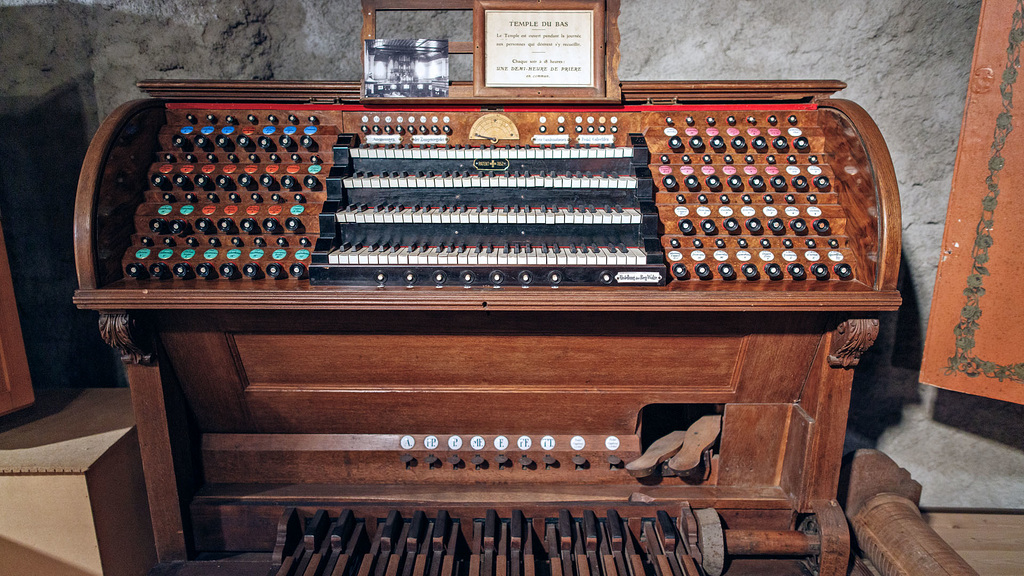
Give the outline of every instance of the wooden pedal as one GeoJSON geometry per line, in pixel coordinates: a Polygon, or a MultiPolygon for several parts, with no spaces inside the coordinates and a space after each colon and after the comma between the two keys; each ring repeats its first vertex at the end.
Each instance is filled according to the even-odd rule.
{"type": "Polygon", "coordinates": [[[708,415],[702,417],[692,424],[685,432],[683,445],[674,456],[668,460],[667,467],[678,476],[686,481],[695,482],[706,480],[710,472],[710,451],[721,431],[721,415],[708,415]]]}
{"type": "Polygon", "coordinates": [[[640,478],[647,477],[653,474],[660,464],[680,450],[687,435],[687,431],[675,431],[660,438],[651,444],[645,452],[638,458],[626,464],[625,468],[630,475],[640,478]]]}

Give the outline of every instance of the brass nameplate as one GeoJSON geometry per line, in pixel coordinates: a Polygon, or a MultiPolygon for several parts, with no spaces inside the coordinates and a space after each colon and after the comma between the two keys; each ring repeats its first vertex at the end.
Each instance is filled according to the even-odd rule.
{"type": "Polygon", "coordinates": [[[506,171],[509,169],[510,163],[508,159],[474,159],[473,164],[475,169],[483,171],[506,171]]]}

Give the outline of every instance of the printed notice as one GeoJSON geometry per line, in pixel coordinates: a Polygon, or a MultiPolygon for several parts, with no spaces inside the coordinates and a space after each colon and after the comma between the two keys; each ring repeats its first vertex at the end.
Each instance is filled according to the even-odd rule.
{"type": "Polygon", "coordinates": [[[493,87],[592,87],[594,83],[594,12],[586,10],[530,11],[487,10],[485,14],[485,86],[493,87]]]}

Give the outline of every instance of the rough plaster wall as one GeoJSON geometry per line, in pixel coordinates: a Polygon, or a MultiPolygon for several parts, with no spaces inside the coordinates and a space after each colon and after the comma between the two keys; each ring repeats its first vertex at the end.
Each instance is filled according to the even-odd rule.
{"type": "MultiPolygon", "coordinates": [[[[900,182],[904,219],[903,310],[883,317],[883,332],[855,380],[848,447],[877,446],[887,451],[924,484],[924,505],[1024,507],[1024,412],[1018,407],[917,386],[921,341],[927,317],[980,4],[980,0],[822,0],[815,2],[740,0],[729,2],[623,0],[620,78],[627,80],[836,78],[850,84],[840,95],[858,102],[873,115],[889,145],[900,182]]],[[[68,303],[74,286],[70,228],[75,179],[87,142],[103,117],[120,103],[141,96],[133,82],[143,78],[296,79],[357,79],[360,73],[359,6],[354,0],[147,0],[60,2],[0,1],[0,201],[34,378],[38,386],[99,385],[114,379],[112,357],[97,340],[93,314],[76,312],[68,303]],[[80,377],[74,367],[87,367],[80,377]]],[[[420,13],[409,22],[381,21],[381,36],[436,36],[447,30],[454,40],[468,39],[465,19],[442,13],[420,13]]],[[[466,63],[453,61],[453,77],[466,78],[466,63]]]]}

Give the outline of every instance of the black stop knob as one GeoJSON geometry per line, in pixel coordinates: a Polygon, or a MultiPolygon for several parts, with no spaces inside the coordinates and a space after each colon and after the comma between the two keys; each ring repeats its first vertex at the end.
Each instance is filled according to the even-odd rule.
{"type": "Polygon", "coordinates": [[[251,279],[255,279],[262,275],[262,271],[259,265],[254,263],[246,263],[242,269],[242,273],[247,277],[251,279]]]}
{"type": "Polygon", "coordinates": [[[273,140],[266,136],[260,136],[257,140],[257,145],[262,149],[268,151],[274,148],[273,140]]]}
{"type": "Polygon", "coordinates": [[[678,226],[681,232],[686,235],[691,235],[695,233],[695,227],[691,220],[687,219],[682,219],[678,221],[678,226]]]}
{"type": "Polygon", "coordinates": [[[799,175],[792,179],[792,183],[794,187],[797,191],[803,192],[808,189],[809,185],[807,178],[803,175],[799,175]]]}
{"type": "Polygon", "coordinates": [[[755,280],[759,277],[759,273],[757,268],[754,264],[747,263],[741,266],[741,271],[745,277],[749,280],[755,280]]]}
{"type": "Polygon", "coordinates": [[[218,220],[217,225],[218,230],[227,233],[231,233],[235,229],[235,225],[232,219],[228,218],[222,218],[218,220]]]}
{"type": "Polygon", "coordinates": [[[212,182],[210,178],[204,174],[201,174],[196,176],[194,180],[196,188],[203,190],[207,189],[211,186],[212,182]]]}
{"type": "Polygon", "coordinates": [[[234,188],[232,179],[226,175],[222,174],[217,176],[215,180],[218,187],[224,190],[230,190],[234,188]]]}
{"type": "Polygon", "coordinates": [[[271,175],[267,174],[260,175],[259,181],[261,186],[268,188],[273,187],[275,183],[275,179],[271,175]]]}
{"type": "Polygon", "coordinates": [[[781,176],[777,175],[771,178],[770,182],[773,188],[777,191],[784,191],[787,186],[786,180],[781,176]]]}
{"type": "Polygon", "coordinates": [[[712,191],[716,191],[720,190],[722,185],[721,181],[716,175],[711,175],[706,178],[706,182],[708,186],[712,191]]]}
{"type": "Polygon", "coordinates": [[[821,175],[816,177],[813,181],[815,186],[820,190],[827,190],[830,185],[830,180],[827,176],[821,175]]]}
{"type": "Polygon", "coordinates": [[[805,137],[802,136],[795,139],[793,143],[794,147],[799,151],[803,152],[809,149],[809,140],[805,137]]]}
{"type": "Polygon", "coordinates": [[[723,263],[718,266],[719,273],[724,280],[734,280],[736,277],[736,273],[734,268],[731,264],[727,263],[723,263]]]}
{"type": "Polygon", "coordinates": [[[829,234],[831,230],[829,220],[822,218],[820,218],[813,221],[812,225],[816,233],[820,235],[825,235],[829,234]]]}
{"type": "Polygon", "coordinates": [[[239,147],[247,149],[252,149],[253,145],[252,139],[248,136],[243,134],[237,138],[237,143],[239,147]]]}
{"type": "Polygon", "coordinates": [[[745,140],[742,136],[736,136],[732,141],[732,147],[738,152],[744,152],[747,148],[747,144],[745,140]]]}
{"type": "Polygon", "coordinates": [[[837,276],[841,279],[849,279],[852,275],[852,267],[845,263],[839,263],[834,266],[834,270],[837,276]]]}
{"type": "Polygon", "coordinates": [[[768,221],[768,227],[771,232],[776,235],[785,233],[785,223],[779,218],[773,218],[768,221]]]}
{"type": "Polygon", "coordinates": [[[170,270],[166,264],[161,262],[150,265],[149,270],[150,275],[154,278],[159,279],[164,279],[169,278],[171,274],[170,270]]]}
{"type": "Polygon", "coordinates": [[[174,135],[171,139],[172,145],[183,150],[191,148],[191,146],[188,139],[183,136],[179,135],[174,135]]]}
{"type": "Polygon", "coordinates": [[[181,279],[185,279],[189,278],[192,274],[191,266],[188,263],[180,262],[174,265],[172,269],[173,275],[181,279]]]}
{"type": "Polygon", "coordinates": [[[234,143],[230,138],[225,135],[221,134],[215,138],[215,144],[220,148],[226,151],[231,151],[234,147],[234,143]]]}
{"type": "Polygon", "coordinates": [[[705,219],[701,221],[701,228],[704,233],[708,235],[712,235],[717,233],[717,226],[713,219],[705,219]]]}
{"type": "Polygon", "coordinates": [[[259,226],[256,220],[252,218],[244,218],[239,224],[240,229],[244,232],[251,234],[258,233],[260,230],[259,226]]]}
{"type": "Polygon", "coordinates": [[[806,278],[806,271],[804,268],[804,266],[798,263],[792,263],[787,266],[787,269],[791,277],[795,280],[801,280],[806,278]]]}
{"type": "Polygon", "coordinates": [[[200,134],[195,137],[194,141],[196,148],[207,150],[212,148],[210,140],[204,135],[200,134]]]}
{"type": "Polygon", "coordinates": [[[248,188],[254,184],[254,180],[252,176],[248,174],[243,174],[238,177],[238,184],[243,188],[248,188]]]}
{"type": "Polygon", "coordinates": [[[710,280],[713,276],[711,267],[705,263],[699,263],[694,267],[694,271],[697,276],[702,280],[710,280]]]}
{"type": "Polygon", "coordinates": [[[295,143],[293,139],[288,135],[286,134],[279,137],[279,142],[282,148],[286,149],[290,149],[294,147],[295,143]]]}
{"type": "Polygon", "coordinates": [[[302,221],[298,218],[294,217],[290,217],[285,220],[285,227],[288,231],[293,232],[300,232],[303,228],[302,221]]]}
{"type": "Polygon", "coordinates": [[[308,175],[304,177],[303,182],[307,189],[314,190],[318,188],[320,183],[318,179],[312,175],[308,175]]]}
{"type": "Polygon", "coordinates": [[[206,279],[211,279],[216,278],[217,274],[215,269],[213,265],[209,263],[202,263],[196,266],[196,274],[200,277],[206,279]]]}
{"type": "Polygon", "coordinates": [[[721,151],[725,149],[726,144],[725,140],[720,136],[716,135],[710,139],[710,144],[713,149],[717,151],[721,151]]]}
{"type": "Polygon", "coordinates": [[[752,141],[752,145],[756,150],[761,152],[765,151],[768,147],[768,143],[767,139],[762,136],[756,136],[752,141]]]}
{"type": "Polygon", "coordinates": [[[282,232],[282,228],[280,223],[277,219],[268,217],[262,222],[263,228],[268,234],[278,234],[282,232]]]}
{"type": "Polygon", "coordinates": [[[288,175],[281,177],[281,184],[283,188],[290,190],[294,189],[298,187],[298,182],[293,176],[288,175]]]}
{"type": "Polygon", "coordinates": [[[234,279],[239,277],[239,271],[234,263],[225,263],[220,265],[219,271],[221,276],[228,279],[234,279]]]}
{"type": "Polygon", "coordinates": [[[188,190],[192,188],[192,183],[190,179],[186,176],[182,174],[176,174],[172,179],[174,185],[182,189],[188,190]]]}
{"type": "Polygon", "coordinates": [[[171,234],[180,235],[188,233],[190,227],[187,221],[179,219],[175,219],[170,222],[168,228],[171,234]]]}
{"type": "Polygon", "coordinates": [[[167,222],[162,218],[154,218],[149,221],[149,229],[153,232],[159,234],[167,234],[167,222]]]}
{"type": "Polygon", "coordinates": [[[730,234],[738,234],[742,229],[740,224],[736,218],[730,217],[723,222],[723,228],[730,234]]]}
{"type": "Polygon", "coordinates": [[[750,218],[746,220],[745,225],[748,231],[752,234],[759,234],[763,233],[763,226],[758,218],[750,218]]]}
{"type": "Polygon", "coordinates": [[[727,182],[729,186],[732,191],[737,192],[741,191],[743,187],[743,182],[742,178],[737,175],[733,175],[728,178],[727,182]]]}
{"type": "Polygon", "coordinates": [[[688,270],[684,264],[679,263],[672,265],[672,272],[675,277],[680,280],[685,279],[689,276],[688,270]]]}
{"type": "Polygon", "coordinates": [[[278,263],[272,263],[267,265],[266,270],[266,275],[273,279],[278,279],[283,277],[286,275],[286,271],[282,265],[278,263]]]}
{"type": "Polygon", "coordinates": [[[780,136],[773,139],[772,144],[776,150],[782,152],[788,149],[788,142],[786,138],[782,136],[780,136]]]}
{"type": "Polygon", "coordinates": [[[154,186],[161,189],[168,189],[170,185],[170,181],[162,174],[156,174],[152,176],[151,181],[154,186]]]}
{"type": "Polygon", "coordinates": [[[821,263],[814,263],[810,268],[812,274],[816,279],[821,280],[828,280],[830,275],[829,270],[827,266],[821,263]]]}
{"type": "Polygon", "coordinates": [[[307,272],[306,265],[297,262],[292,264],[289,268],[289,272],[292,277],[300,279],[306,276],[307,272]]]}
{"type": "Polygon", "coordinates": [[[691,174],[684,179],[684,183],[687,188],[691,191],[698,191],[700,188],[700,181],[696,176],[691,174]]]}
{"type": "Polygon", "coordinates": [[[780,280],[783,276],[783,271],[782,267],[777,264],[773,263],[768,263],[764,268],[766,273],[771,280],[780,280]]]}
{"type": "Polygon", "coordinates": [[[807,224],[805,220],[801,218],[795,218],[790,221],[789,225],[793,232],[799,235],[807,234],[808,229],[807,224]]]}
{"type": "Polygon", "coordinates": [[[127,275],[132,278],[139,279],[143,279],[148,277],[148,273],[144,265],[137,263],[131,263],[126,266],[125,270],[127,275]]]}
{"type": "Polygon", "coordinates": [[[666,175],[662,180],[662,184],[665,190],[673,191],[677,188],[678,183],[675,177],[671,175],[666,175]]]}
{"type": "Polygon", "coordinates": [[[696,151],[703,150],[704,146],[704,140],[699,136],[693,136],[689,141],[690,147],[696,151]]]}
{"type": "Polygon", "coordinates": [[[680,149],[683,145],[683,140],[678,136],[676,135],[669,138],[668,144],[673,150],[680,149]]]}
{"type": "Polygon", "coordinates": [[[201,218],[195,221],[195,228],[200,232],[206,234],[214,233],[216,229],[213,222],[208,218],[201,218]]]}
{"type": "Polygon", "coordinates": [[[765,188],[765,183],[764,178],[758,175],[754,175],[749,179],[749,183],[754,191],[763,191],[765,188]]]}
{"type": "Polygon", "coordinates": [[[304,135],[300,138],[299,142],[302,147],[308,150],[313,151],[316,147],[316,143],[314,139],[308,135],[304,135]]]}

